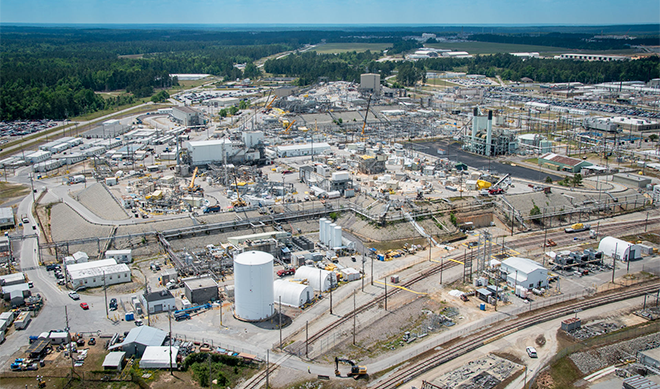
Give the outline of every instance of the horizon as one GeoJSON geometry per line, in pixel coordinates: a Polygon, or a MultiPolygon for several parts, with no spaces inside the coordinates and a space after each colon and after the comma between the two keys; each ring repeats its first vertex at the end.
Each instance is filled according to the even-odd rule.
{"type": "Polygon", "coordinates": [[[337,27],[348,26],[481,26],[485,27],[508,26],[530,27],[535,26],[609,26],[658,24],[660,20],[660,2],[653,0],[641,0],[629,3],[616,0],[586,0],[578,2],[567,0],[545,0],[529,3],[518,0],[472,0],[468,2],[460,2],[456,0],[405,2],[393,0],[320,0],[310,3],[300,0],[279,1],[275,0],[226,0],[222,2],[212,2],[208,0],[193,0],[186,2],[171,0],[116,0],[112,2],[101,0],[1,0],[0,24],[5,25],[145,25],[170,26],[174,25],[193,26],[333,26],[337,27]]]}

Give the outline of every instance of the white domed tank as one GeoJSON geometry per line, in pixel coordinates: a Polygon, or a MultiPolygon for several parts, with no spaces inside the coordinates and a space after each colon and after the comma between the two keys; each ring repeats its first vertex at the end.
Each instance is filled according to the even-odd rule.
{"type": "Polygon", "coordinates": [[[274,301],[274,295],[273,284],[274,280],[273,265],[273,256],[268,253],[260,251],[249,251],[234,256],[235,298],[235,315],[238,319],[248,321],[259,321],[267,319],[273,314],[272,309],[272,305],[274,301]]]}

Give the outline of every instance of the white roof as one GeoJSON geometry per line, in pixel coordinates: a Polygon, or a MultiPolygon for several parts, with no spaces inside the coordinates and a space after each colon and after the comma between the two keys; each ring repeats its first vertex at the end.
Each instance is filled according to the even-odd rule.
{"type": "MultiPolygon", "coordinates": [[[[170,368],[170,346],[147,346],[139,363],[139,368],[170,368]]],[[[172,346],[171,349],[171,363],[173,367],[177,366],[176,358],[178,353],[179,348],[172,346]]]]}
{"type": "Polygon", "coordinates": [[[105,275],[110,276],[114,274],[123,273],[130,273],[130,268],[125,264],[116,264],[114,265],[104,266],[100,267],[83,269],[75,270],[68,270],[70,277],[74,280],[80,279],[88,277],[92,277],[96,276],[101,277],[105,274],[105,275]]]}
{"type": "Polygon", "coordinates": [[[502,265],[513,269],[526,274],[529,274],[537,270],[547,270],[542,266],[536,262],[530,259],[518,257],[510,257],[502,262],[502,265]]]}
{"type": "Polygon", "coordinates": [[[130,249],[126,249],[124,250],[110,250],[106,251],[106,255],[113,255],[117,254],[121,255],[126,254],[131,254],[132,250],[130,249]]]}
{"type": "Polygon", "coordinates": [[[102,365],[104,367],[119,367],[125,357],[126,353],[127,352],[121,351],[117,351],[115,352],[111,352],[106,356],[102,365]]]}
{"type": "Polygon", "coordinates": [[[236,255],[234,259],[235,263],[243,265],[251,266],[264,265],[262,264],[272,263],[273,259],[272,255],[268,253],[260,251],[255,251],[253,250],[236,255]]]}
{"type": "Polygon", "coordinates": [[[304,144],[288,145],[277,146],[278,151],[288,151],[295,150],[304,149],[319,148],[317,149],[324,148],[330,148],[330,144],[323,142],[319,143],[308,143],[304,144]]]}
{"type": "Polygon", "coordinates": [[[8,207],[4,207],[0,208],[0,219],[12,219],[14,215],[13,214],[12,208],[8,207]]]}
{"type": "Polygon", "coordinates": [[[117,264],[116,260],[111,258],[112,259],[105,259],[94,261],[87,262],[76,264],[67,265],[66,268],[68,272],[81,270],[100,267],[108,266],[117,264]]]}
{"type": "Polygon", "coordinates": [[[285,280],[275,280],[273,284],[274,292],[273,297],[274,295],[275,302],[279,302],[279,298],[281,297],[282,304],[295,307],[299,307],[301,302],[305,302],[307,299],[308,293],[310,298],[314,296],[314,292],[311,286],[293,282],[289,282],[285,280]]]}
{"type": "Polygon", "coordinates": [[[228,145],[232,145],[232,141],[228,139],[223,138],[223,139],[212,140],[198,141],[189,141],[185,143],[191,147],[217,146],[225,144],[228,145]]]}

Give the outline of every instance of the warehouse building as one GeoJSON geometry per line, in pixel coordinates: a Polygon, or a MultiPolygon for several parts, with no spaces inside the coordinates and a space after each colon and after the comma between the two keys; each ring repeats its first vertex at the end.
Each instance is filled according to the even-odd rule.
{"type": "Polygon", "coordinates": [[[179,349],[178,347],[161,346],[148,346],[145,350],[139,363],[139,367],[142,369],[168,369],[172,366],[175,370],[178,367],[177,360],[179,349]]]}
{"type": "Polygon", "coordinates": [[[646,177],[635,174],[627,173],[618,173],[613,175],[612,181],[620,183],[628,187],[633,188],[644,188],[652,182],[651,178],[646,177]]]}
{"type": "Polygon", "coordinates": [[[121,372],[124,366],[126,358],[126,352],[120,351],[114,351],[116,352],[111,352],[107,354],[102,365],[104,370],[111,370],[121,372]]]}
{"type": "Polygon", "coordinates": [[[289,282],[285,280],[275,280],[273,285],[274,289],[274,295],[275,302],[279,303],[280,298],[283,305],[299,308],[303,307],[305,304],[309,303],[314,296],[314,291],[311,286],[294,282],[289,282]]]}
{"type": "Polygon", "coordinates": [[[185,142],[184,146],[188,150],[190,157],[192,166],[199,166],[224,161],[224,159],[230,160],[234,153],[234,147],[232,141],[225,139],[220,139],[218,140],[194,141],[185,142]]]}
{"type": "Polygon", "coordinates": [[[381,90],[380,74],[367,73],[361,75],[360,86],[360,91],[367,93],[379,94],[381,90]]]}
{"type": "Polygon", "coordinates": [[[169,311],[170,310],[176,310],[175,298],[169,290],[165,289],[163,290],[149,293],[145,293],[140,296],[143,306],[148,307],[148,313],[152,314],[169,311]]]}
{"type": "Polygon", "coordinates": [[[31,296],[31,292],[28,283],[22,283],[2,287],[2,296],[5,301],[9,302],[12,307],[16,307],[24,305],[27,297],[31,296]]]}
{"type": "Polygon", "coordinates": [[[517,257],[510,257],[502,262],[500,270],[502,276],[506,281],[508,285],[512,287],[521,286],[525,288],[544,288],[548,286],[548,270],[536,262],[530,259],[517,257]]]}
{"type": "Polygon", "coordinates": [[[614,237],[608,236],[601,240],[598,247],[598,251],[602,251],[606,255],[622,261],[641,259],[642,249],[639,245],[628,242],[614,237]]]}
{"type": "Polygon", "coordinates": [[[637,351],[637,359],[638,363],[639,363],[656,370],[660,370],[660,346],[652,349],[644,351],[637,351]]]}
{"type": "Polygon", "coordinates": [[[52,153],[48,151],[39,150],[25,156],[25,161],[32,164],[42,162],[47,160],[51,157],[52,153]]]}
{"type": "Polygon", "coordinates": [[[188,300],[189,301],[194,304],[204,304],[213,301],[218,300],[218,285],[211,277],[207,276],[208,277],[192,278],[184,279],[185,291],[185,295],[188,300]]]}
{"type": "Polygon", "coordinates": [[[0,209],[0,229],[3,228],[13,228],[15,225],[14,216],[13,211],[11,207],[3,207],[1,208],[0,209]]]}
{"type": "Polygon", "coordinates": [[[6,275],[0,276],[0,287],[22,284],[26,282],[26,279],[24,273],[14,273],[6,275]]]}
{"type": "Polygon", "coordinates": [[[120,349],[124,351],[128,357],[134,356],[138,358],[141,358],[147,347],[152,346],[162,346],[167,336],[167,333],[157,328],[146,326],[141,326],[131,330],[123,342],[112,346],[107,349],[110,351],[120,349]]]}
{"type": "Polygon", "coordinates": [[[179,123],[184,126],[194,126],[202,124],[200,118],[199,112],[192,108],[185,106],[176,106],[172,108],[172,116],[175,122],[179,123]]]}
{"type": "Polygon", "coordinates": [[[573,173],[579,173],[583,167],[589,166],[593,165],[590,162],[578,159],[560,155],[552,153],[546,153],[538,158],[538,165],[551,169],[559,171],[565,171],[573,173]]]}
{"type": "Polygon", "coordinates": [[[131,282],[131,272],[129,267],[125,264],[117,264],[114,259],[105,259],[96,261],[75,264],[66,266],[69,281],[74,289],[80,287],[96,287],[106,285],[110,285],[131,282]]]}
{"type": "Polygon", "coordinates": [[[288,157],[292,157],[312,155],[317,155],[321,154],[330,149],[330,144],[324,142],[320,143],[311,143],[291,145],[275,146],[274,151],[278,157],[283,158],[288,157]]]}

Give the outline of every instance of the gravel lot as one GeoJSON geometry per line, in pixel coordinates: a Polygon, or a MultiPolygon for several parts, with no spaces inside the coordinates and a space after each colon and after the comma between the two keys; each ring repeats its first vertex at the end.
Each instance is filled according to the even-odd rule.
{"type": "Polygon", "coordinates": [[[594,350],[572,354],[570,358],[579,370],[585,375],[635,356],[637,352],[654,348],[660,347],[660,333],[656,333],[627,341],[621,342],[594,350]]]}
{"type": "Polygon", "coordinates": [[[96,215],[107,220],[124,220],[130,218],[124,210],[117,202],[111,193],[100,183],[95,183],[79,192],[75,195],[78,201],[96,215]]]}

